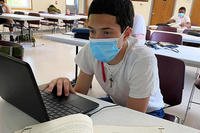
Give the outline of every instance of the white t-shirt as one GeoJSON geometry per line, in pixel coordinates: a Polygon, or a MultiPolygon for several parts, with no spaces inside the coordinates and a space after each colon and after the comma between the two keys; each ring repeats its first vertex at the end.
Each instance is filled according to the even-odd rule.
{"type": "Polygon", "coordinates": [[[189,17],[189,16],[184,15],[184,17],[173,16],[171,19],[175,20],[175,23],[179,25],[182,23],[186,23],[189,22],[190,24],[191,21],[189,17]]]}
{"type": "Polygon", "coordinates": [[[138,39],[145,39],[146,35],[146,26],[144,18],[142,15],[136,14],[134,17],[133,30],[132,35],[138,39]]]}
{"type": "Polygon", "coordinates": [[[128,47],[126,51],[125,55],[121,62],[115,65],[109,65],[104,62],[106,78],[106,82],[103,80],[101,63],[95,59],[91,53],[89,45],[85,45],[80,51],[76,57],[75,61],[82,71],[89,75],[93,75],[94,74],[97,80],[106,93],[110,95],[114,102],[122,106],[126,106],[127,101],[128,97],[137,98],[143,98],[150,97],[147,112],[158,110],[164,107],[163,98],[160,91],[159,84],[159,80],[157,66],[157,61],[155,55],[151,52],[149,48],[144,45],[144,41],[140,40],[130,37],[128,40],[128,47]],[[110,85],[110,78],[113,78],[112,87],[110,85]]]}

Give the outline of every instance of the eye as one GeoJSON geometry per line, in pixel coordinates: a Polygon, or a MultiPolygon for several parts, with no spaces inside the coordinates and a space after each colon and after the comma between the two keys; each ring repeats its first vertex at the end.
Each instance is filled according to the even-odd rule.
{"type": "Polygon", "coordinates": [[[91,29],[90,29],[89,33],[90,31],[90,35],[94,35],[96,33],[95,30],[91,29]]]}
{"type": "Polygon", "coordinates": [[[104,31],[103,34],[105,35],[109,35],[111,33],[108,31],[104,31]]]}

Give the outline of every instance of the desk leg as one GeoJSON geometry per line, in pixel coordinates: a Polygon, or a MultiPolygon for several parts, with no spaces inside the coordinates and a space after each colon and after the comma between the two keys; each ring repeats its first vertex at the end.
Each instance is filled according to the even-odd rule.
{"type": "MultiPolygon", "coordinates": [[[[78,74],[78,66],[79,65],[75,64],[75,80],[74,78],[71,82],[72,86],[75,86],[77,80],[78,74]]],[[[76,56],[78,53],[78,46],[76,46],[76,56]]]]}

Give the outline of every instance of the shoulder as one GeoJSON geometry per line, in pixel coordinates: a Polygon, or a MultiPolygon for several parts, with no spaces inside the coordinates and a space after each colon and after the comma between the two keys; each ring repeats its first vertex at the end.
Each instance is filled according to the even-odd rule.
{"type": "Polygon", "coordinates": [[[147,47],[144,43],[145,43],[145,40],[141,40],[133,39],[132,37],[128,39],[129,46],[126,57],[128,61],[132,63],[136,63],[136,62],[145,60],[146,61],[151,60],[152,62],[152,58],[154,60],[156,58],[154,54],[151,49],[147,47]]]}

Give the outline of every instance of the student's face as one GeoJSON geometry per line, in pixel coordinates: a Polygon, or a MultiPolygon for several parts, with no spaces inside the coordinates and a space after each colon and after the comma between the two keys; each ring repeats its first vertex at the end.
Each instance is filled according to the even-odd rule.
{"type": "Polygon", "coordinates": [[[98,39],[113,38],[119,38],[121,34],[121,29],[119,24],[117,24],[116,17],[111,15],[105,14],[92,14],[89,16],[88,27],[89,29],[90,27],[90,38],[94,39],[98,39]]]}
{"type": "Polygon", "coordinates": [[[185,15],[185,10],[179,10],[179,13],[184,13],[185,15]]]}

